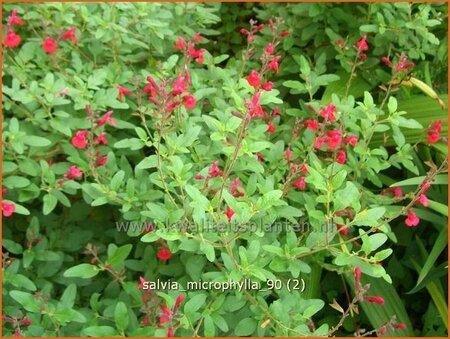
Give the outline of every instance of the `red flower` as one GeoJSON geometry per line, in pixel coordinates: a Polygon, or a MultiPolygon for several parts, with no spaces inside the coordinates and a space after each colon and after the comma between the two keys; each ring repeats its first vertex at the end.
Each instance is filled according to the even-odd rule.
{"type": "Polygon", "coordinates": [[[328,121],[335,122],[336,120],[335,114],[336,112],[336,108],[334,104],[332,103],[331,103],[328,105],[320,111],[319,115],[325,119],[326,120],[330,120],[328,121]]]}
{"type": "Polygon", "coordinates": [[[220,170],[218,166],[219,161],[216,161],[212,163],[209,169],[209,176],[213,178],[216,177],[221,176],[223,173],[224,172],[220,170]]]}
{"type": "Polygon", "coordinates": [[[98,137],[97,135],[96,141],[95,139],[96,144],[100,144],[107,145],[108,143],[107,139],[106,138],[106,132],[102,132],[98,137]]]}
{"type": "Polygon", "coordinates": [[[441,119],[433,122],[432,121],[431,128],[432,129],[433,129],[437,131],[439,133],[441,133],[443,120],[441,119]]]}
{"type": "Polygon", "coordinates": [[[186,48],[186,43],[183,39],[182,37],[178,37],[177,40],[176,44],[174,45],[175,49],[181,50],[186,48]]]}
{"type": "Polygon", "coordinates": [[[270,121],[267,125],[267,132],[271,134],[275,132],[276,130],[276,129],[275,125],[271,122],[270,121]]]}
{"type": "Polygon", "coordinates": [[[116,85],[116,87],[118,90],[118,100],[122,102],[123,96],[127,96],[131,93],[129,89],[120,85],[116,85]]]}
{"type": "Polygon", "coordinates": [[[189,49],[188,47],[188,55],[192,58],[196,60],[199,64],[203,64],[204,60],[204,53],[205,49],[196,50],[194,47],[190,47],[189,49]]]}
{"type": "Polygon", "coordinates": [[[380,58],[382,59],[380,59],[382,63],[389,67],[392,67],[392,63],[390,59],[388,58],[390,57],[384,56],[382,57],[380,58]]]}
{"type": "Polygon", "coordinates": [[[229,222],[235,213],[229,206],[228,207],[227,205],[226,212],[227,213],[225,213],[228,220],[229,222]]]}
{"type": "Polygon", "coordinates": [[[270,82],[267,82],[261,85],[261,88],[266,91],[271,91],[273,87],[273,82],[269,81],[270,82]]]}
{"type": "Polygon", "coordinates": [[[281,58],[280,56],[275,56],[273,60],[269,63],[268,68],[268,70],[272,70],[276,73],[280,72],[279,71],[279,62],[281,58]]]}
{"type": "Polygon", "coordinates": [[[355,45],[357,49],[359,52],[363,51],[367,51],[369,49],[366,39],[367,41],[367,35],[364,35],[355,45]]]}
{"type": "Polygon", "coordinates": [[[5,38],[4,43],[8,48],[14,48],[20,45],[21,41],[21,37],[13,31],[14,30],[9,29],[6,34],[5,38]]]}
{"type": "Polygon", "coordinates": [[[411,208],[409,211],[408,209],[408,215],[406,219],[405,220],[405,224],[409,227],[414,227],[418,225],[420,221],[420,220],[411,208]]]}
{"type": "Polygon", "coordinates": [[[407,328],[406,324],[402,323],[398,323],[395,327],[396,330],[403,330],[407,328]]]}
{"type": "Polygon", "coordinates": [[[253,96],[250,103],[249,108],[248,114],[252,117],[256,116],[257,117],[264,117],[265,113],[262,107],[259,103],[260,95],[261,97],[261,92],[256,92],[253,96]]]}
{"type": "Polygon", "coordinates": [[[435,130],[428,130],[427,133],[427,140],[429,144],[433,144],[437,143],[440,139],[440,133],[435,130]]]}
{"type": "Polygon", "coordinates": [[[170,321],[172,318],[172,313],[170,309],[166,306],[160,304],[159,307],[160,307],[162,311],[163,312],[159,314],[160,320],[160,324],[163,324],[170,321]]]}
{"type": "Polygon", "coordinates": [[[347,144],[349,144],[353,147],[355,147],[358,141],[358,137],[355,135],[351,135],[349,136],[344,138],[344,142],[347,144]]]}
{"type": "Polygon", "coordinates": [[[416,203],[417,202],[421,204],[425,207],[428,207],[429,203],[427,196],[424,194],[420,194],[418,198],[416,199],[416,203]]]}
{"type": "Polygon", "coordinates": [[[304,190],[306,189],[306,184],[305,177],[300,177],[292,184],[292,188],[293,187],[297,189],[304,190]]]}
{"type": "Polygon", "coordinates": [[[384,299],[382,297],[378,296],[369,296],[368,298],[367,296],[367,301],[371,303],[375,303],[380,305],[384,305],[384,299]]]}
{"type": "Polygon", "coordinates": [[[181,305],[185,298],[183,295],[179,295],[176,299],[175,303],[175,307],[176,309],[181,305]]]}
{"type": "Polygon", "coordinates": [[[261,79],[259,74],[256,70],[252,70],[248,76],[247,75],[247,80],[250,85],[255,88],[259,88],[261,85],[261,79]]]}
{"type": "Polygon", "coordinates": [[[399,187],[393,187],[395,188],[391,188],[393,189],[391,190],[395,197],[399,198],[403,196],[403,192],[401,188],[399,187]]]}
{"type": "Polygon", "coordinates": [[[1,202],[3,214],[4,217],[10,217],[15,211],[16,210],[15,205],[14,203],[11,203],[4,201],[1,202]]]}
{"type": "Polygon", "coordinates": [[[346,152],[344,151],[339,151],[337,154],[337,162],[341,164],[345,164],[347,159],[346,152]]]}
{"type": "Polygon", "coordinates": [[[395,68],[397,72],[404,71],[402,72],[407,72],[409,69],[414,67],[414,63],[412,62],[408,62],[408,59],[404,54],[400,59],[398,63],[396,64],[395,68]]]}
{"type": "Polygon", "coordinates": [[[289,163],[291,160],[291,158],[292,152],[290,148],[291,147],[288,147],[285,152],[285,158],[289,163]]]}
{"type": "Polygon", "coordinates": [[[315,140],[314,144],[314,148],[320,150],[325,142],[326,140],[326,138],[321,137],[317,137],[315,140]]]}
{"type": "Polygon", "coordinates": [[[194,96],[190,95],[187,95],[183,97],[184,105],[185,108],[189,110],[194,108],[196,105],[196,98],[194,96]]]}
{"type": "Polygon", "coordinates": [[[331,130],[333,131],[328,131],[325,140],[324,140],[328,147],[328,151],[330,151],[334,150],[340,146],[342,141],[342,132],[339,130],[331,130]]]}
{"type": "Polygon", "coordinates": [[[196,174],[194,177],[195,180],[200,180],[204,179],[204,176],[199,174],[196,174]]]}
{"type": "Polygon", "coordinates": [[[161,261],[167,261],[172,257],[172,253],[170,251],[167,247],[164,246],[159,248],[157,254],[157,258],[161,261]]]}
{"type": "Polygon", "coordinates": [[[232,184],[230,188],[230,192],[233,196],[237,197],[241,197],[245,194],[244,193],[239,191],[241,187],[240,184],[239,179],[237,176],[232,182],[232,184]]]}
{"type": "Polygon", "coordinates": [[[107,155],[106,155],[99,157],[96,161],[96,167],[100,167],[105,165],[108,159],[107,155]]]}
{"type": "Polygon", "coordinates": [[[64,32],[61,38],[61,40],[71,40],[73,44],[76,44],[78,40],[75,31],[76,31],[76,27],[71,27],[71,28],[64,32]]]}
{"type": "Polygon", "coordinates": [[[199,32],[197,32],[192,39],[193,42],[196,43],[200,42],[203,38],[199,32]]]}
{"type": "Polygon", "coordinates": [[[247,29],[243,28],[242,29],[241,27],[240,32],[242,35],[246,35],[250,33],[249,32],[247,29]]]}
{"type": "Polygon", "coordinates": [[[272,43],[270,43],[266,46],[265,50],[267,54],[272,55],[274,52],[274,47],[272,43]]]}
{"type": "Polygon", "coordinates": [[[385,326],[383,326],[379,328],[378,333],[379,336],[384,336],[387,332],[387,327],[385,326]]]}
{"type": "Polygon", "coordinates": [[[12,26],[17,25],[22,26],[24,23],[22,19],[17,15],[17,10],[18,9],[14,8],[11,13],[11,14],[8,19],[8,25],[12,26]]]}
{"type": "Polygon", "coordinates": [[[337,229],[342,235],[346,236],[348,235],[349,227],[342,227],[344,226],[340,224],[336,224],[337,228],[337,229]]]}
{"type": "Polygon", "coordinates": [[[71,142],[73,146],[79,149],[85,149],[87,145],[87,139],[86,139],[89,132],[86,130],[81,130],[76,132],[74,137],[72,137],[71,142]]]}
{"type": "Polygon", "coordinates": [[[171,325],[168,329],[167,333],[167,337],[173,337],[174,335],[174,331],[172,326],[171,325]]]}
{"type": "Polygon", "coordinates": [[[304,122],[306,127],[311,130],[314,131],[318,129],[319,125],[318,121],[314,119],[309,119],[304,122]]]}
{"type": "Polygon", "coordinates": [[[264,159],[263,155],[259,152],[255,155],[257,155],[257,159],[258,161],[263,162],[264,160],[264,159]]]}
{"type": "Polygon", "coordinates": [[[281,37],[286,37],[291,33],[289,31],[285,30],[281,32],[281,37]]]}
{"type": "Polygon", "coordinates": [[[175,96],[180,94],[187,90],[187,86],[185,80],[185,78],[181,75],[180,74],[173,84],[172,94],[175,96]]]}
{"type": "Polygon", "coordinates": [[[306,174],[309,174],[308,166],[304,164],[305,165],[301,165],[299,169],[300,171],[306,174]]]}
{"type": "Polygon", "coordinates": [[[358,267],[357,266],[354,270],[354,278],[356,283],[359,283],[361,278],[361,273],[362,275],[361,269],[358,267]]]}
{"type": "Polygon", "coordinates": [[[32,321],[28,318],[24,317],[26,318],[23,318],[21,322],[22,322],[22,325],[27,326],[31,325],[32,323],[32,321]]]}
{"type": "Polygon", "coordinates": [[[103,116],[99,118],[97,122],[97,126],[101,126],[106,124],[107,123],[112,126],[117,126],[117,122],[113,119],[112,118],[113,111],[108,111],[108,112],[103,115],[103,116]]]}
{"type": "Polygon", "coordinates": [[[71,180],[75,179],[79,179],[83,176],[83,172],[77,167],[74,165],[72,165],[67,171],[64,177],[67,179],[71,180]]]}
{"type": "Polygon", "coordinates": [[[57,42],[54,38],[50,37],[46,37],[42,45],[42,47],[45,53],[50,54],[52,54],[56,52],[58,48],[57,43],[57,42]]]}

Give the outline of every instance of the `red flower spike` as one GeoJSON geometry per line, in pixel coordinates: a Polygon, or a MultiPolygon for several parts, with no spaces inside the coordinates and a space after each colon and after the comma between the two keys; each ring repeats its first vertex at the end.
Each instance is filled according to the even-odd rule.
{"type": "Polygon", "coordinates": [[[266,46],[265,51],[268,55],[272,55],[274,52],[274,47],[272,43],[270,43],[266,46]]]}
{"type": "Polygon", "coordinates": [[[81,130],[76,132],[74,137],[72,137],[71,142],[73,146],[79,149],[85,149],[87,146],[87,136],[89,132],[86,130],[81,130]]]}
{"type": "Polygon", "coordinates": [[[181,305],[185,298],[184,295],[179,295],[176,299],[175,303],[175,307],[176,309],[179,308],[180,304],[181,305]]]}
{"type": "Polygon", "coordinates": [[[271,122],[270,121],[267,125],[267,129],[266,131],[270,134],[274,133],[276,130],[276,129],[275,125],[271,122]]]}
{"type": "Polygon", "coordinates": [[[46,37],[42,45],[42,47],[45,53],[50,54],[52,54],[56,52],[58,48],[57,43],[57,42],[54,38],[50,37],[46,37]]]}
{"type": "Polygon", "coordinates": [[[3,215],[5,217],[9,217],[15,212],[16,208],[14,203],[10,203],[5,201],[2,201],[1,203],[3,215]]]}
{"type": "Polygon", "coordinates": [[[116,86],[116,87],[118,90],[118,100],[122,102],[123,96],[127,96],[130,95],[131,91],[127,88],[123,86],[119,85],[116,86]]]}
{"type": "Polygon", "coordinates": [[[336,159],[339,164],[345,164],[347,159],[346,152],[344,151],[339,151],[337,154],[337,159],[336,159]]]}
{"type": "Polygon", "coordinates": [[[229,222],[235,213],[229,206],[228,207],[227,205],[225,216],[226,214],[226,216],[228,220],[229,222]]]}
{"type": "Polygon", "coordinates": [[[279,62],[281,58],[280,56],[275,56],[273,60],[269,63],[268,68],[268,70],[272,70],[277,74],[279,71],[279,62]]]}
{"type": "Polygon", "coordinates": [[[247,75],[247,80],[250,85],[255,88],[259,88],[261,85],[261,79],[259,74],[256,70],[252,70],[248,76],[247,75]]]}
{"type": "Polygon", "coordinates": [[[418,225],[420,221],[420,220],[411,208],[409,211],[408,209],[408,215],[406,219],[405,220],[405,224],[409,227],[414,227],[418,225]]]}
{"type": "Polygon", "coordinates": [[[382,297],[378,296],[368,296],[366,300],[371,303],[375,303],[380,305],[384,305],[384,299],[382,297]]]}
{"type": "Polygon", "coordinates": [[[216,161],[212,163],[209,169],[209,176],[213,178],[216,177],[221,176],[223,173],[223,171],[219,169],[218,165],[219,163],[219,161],[216,161]]]}
{"type": "Polygon", "coordinates": [[[186,84],[185,79],[182,75],[179,75],[173,84],[172,95],[176,96],[177,95],[182,94],[187,88],[186,84]]]}
{"type": "Polygon", "coordinates": [[[167,261],[172,257],[172,253],[171,252],[167,247],[163,246],[164,247],[160,247],[157,252],[157,258],[161,261],[167,261]]]}
{"type": "Polygon", "coordinates": [[[187,95],[183,97],[184,105],[185,108],[189,110],[193,109],[196,105],[196,98],[194,96],[190,95],[187,95]]]}
{"type": "Polygon", "coordinates": [[[4,43],[8,48],[14,48],[20,45],[21,41],[21,37],[13,31],[14,30],[9,29],[6,34],[5,38],[4,43]]]}
{"type": "Polygon", "coordinates": [[[336,149],[341,145],[342,139],[342,132],[339,130],[337,130],[327,131],[327,135],[324,141],[327,145],[328,147],[327,151],[332,151],[336,149]]]}
{"type": "Polygon", "coordinates": [[[73,165],[67,170],[67,171],[65,175],[64,176],[65,178],[70,180],[83,178],[82,177],[83,175],[83,173],[77,166],[73,165]]]}
{"type": "Polygon", "coordinates": [[[304,191],[306,188],[306,178],[304,177],[300,177],[291,185],[296,189],[298,189],[304,191]]]}
{"type": "Polygon", "coordinates": [[[261,97],[261,92],[256,92],[253,96],[250,103],[248,113],[250,117],[264,117],[265,113],[262,107],[259,103],[260,95],[261,97]]]}
{"type": "Polygon", "coordinates": [[[364,35],[355,45],[356,47],[359,52],[363,51],[367,51],[369,48],[367,42],[367,35],[364,35]]]}

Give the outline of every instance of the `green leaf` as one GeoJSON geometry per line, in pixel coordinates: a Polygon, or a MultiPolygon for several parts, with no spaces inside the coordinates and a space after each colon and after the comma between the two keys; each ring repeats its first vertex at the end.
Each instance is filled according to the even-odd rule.
{"type": "Polygon", "coordinates": [[[157,166],[157,157],[156,155],[152,155],[145,158],[140,162],[136,165],[136,169],[144,169],[153,168],[157,166]]]}
{"type": "Polygon", "coordinates": [[[234,332],[236,336],[249,336],[253,334],[256,330],[257,324],[256,320],[255,320],[251,318],[244,318],[237,324],[234,332]]]}
{"type": "Polygon", "coordinates": [[[56,206],[58,201],[56,197],[53,194],[49,193],[43,197],[43,214],[46,215],[50,214],[54,209],[56,206]]]}
{"type": "Polygon", "coordinates": [[[129,315],[127,307],[123,302],[118,302],[116,305],[114,316],[116,327],[120,330],[118,331],[124,332],[127,328],[129,324],[129,315]]]}
{"type": "Polygon", "coordinates": [[[34,147],[45,147],[50,145],[51,144],[50,140],[47,139],[42,137],[36,136],[29,136],[27,135],[23,140],[24,144],[34,147]]]}
{"type": "Polygon", "coordinates": [[[83,263],[85,264],[80,264],[72,267],[68,269],[64,272],[64,276],[67,277],[75,277],[87,279],[91,278],[95,276],[99,273],[99,269],[97,266],[83,263]]]}
{"type": "Polygon", "coordinates": [[[74,305],[77,289],[76,284],[72,283],[65,289],[59,303],[58,304],[58,308],[61,309],[68,308],[72,308],[74,305]]]}
{"type": "Polygon", "coordinates": [[[106,337],[113,336],[117,335],[117,331],[112,327],[108,326],[91,326],[82,330],[82,336],[99,337],[106,337]]]}
{"type": "Polygon", "coordinates": [[[133,246],[132,244],[127,244],[125,245],[120,247],[116,249],[114,253],[108,258],[107,262],[112,265],[116,265],[123,264],[126,258],[127,258],[131,251],[133,246]]]}
{"type": "MultiPolygon", "coordinates": [[[[411,178],[397,182],[391,185],[390,186],[390,187],[403,186],[407,186],[412,185],[410,186],[420,185],[426,178],[426,176],[419,176],[417,177],[411,178]]],[[[441,174],[436,176],[434,181],[430,184],[441,185],[448,185],[448,179],[447,175],[443,175],[441,174]]]]}
{"type": "Polygon", "coordinates": [[[211,244],[206,242],[202,242],[201,244],[200,242],[200,251],[205,254],[209,262],[214,262],[215,258],[215,252],[214,248],[211,244]]]}
{"type": "Polygon", "coordinates": [[[351,224],[355,224],[365,226],[376,226],[380,225],[379,219],[383,216],[384,216],[386,209],[383,207],[375,207],[375,208],[363,210],[356,215],[351,224]]]}
{"type": "Polygon", "coordinates": [[[25,292],[14,290],[9,292],[9,295],[16,301],[21,305],[25,308],[24,309],[30,312],[36,313],[40,312],[41,308],[41,302],[32,294],[25,292]]]}
{"type": "Polygon", "coordinates": [[[207,297],[206,294],[197,294],[191,298],[187,301],[184,307],[184,312],[187,313],[194,313],[200,309],[205,303],[207,297]]]}

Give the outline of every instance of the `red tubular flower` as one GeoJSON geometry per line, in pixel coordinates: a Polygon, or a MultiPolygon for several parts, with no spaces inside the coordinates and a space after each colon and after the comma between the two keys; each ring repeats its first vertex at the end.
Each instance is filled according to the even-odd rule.
{"type": "Polygon", "coordinates": [[[5,38],[4,43],[8,48],[14,48],[20,45],[21,41],[21,37],[13,31],[14,30],[9,29],[6,34],[5,38]]]}
{"type": "Polygon", "coordinates": [[[261,88],[266,91],[271,91],[273,87],[273,82],[269,81],[261,85],[261,88]]]}
{"type": "Polygon", "coordinates": [[[304,164],[305,165],[301,165],[299,168],[300,171],[305,174],[309,174],[308,166],[304,164]]]}
{"type": "Polygon", "coordinates": [[[196,105],[196,100],[194,96],[190,95],[187,95],[183,97],[184,105],[185,108],[189,110],[193,109],[196,105]]]}
{"type": "Polygon", "coordinates": [[[179,75],[173,84],[172,95],[176,96],[177,95],[182,94],[185,90],[186,92],[187,86],[185,80],[185,78],[181,75],[179,75]]]}
{"type": "Polygon", "coordinates": [[[1,203],[3,215],[5,217],[9,217],[15,212],[16,208],[14,203],[10,203],[5,201],[2,201],[1,203]]]}
{"type": "Polygon", "coordinates": [[[54,38],[50,37],[46,37],[42,45],[42,47],[45,53],[50,54],[52,54],[56,52],[58,48],[57,43],[57,42],[54,38]]]}
{"type": "Polygon", "coordinates": [[[324,142],[325,144],[326,138],[322,137],[317,137],[314,142],[314,148],[320,150],[323,146],[324,142]]]}
{"type": "Polygon", "coordinates": [[[178,37],[177,40],[176,44],[174,45],[175,49],[182,50],[186,48],[186,43],[183,39],[182,37],[178,37]]]}
{"type": "Polygon", "coordinates": [[[336,108],[334,104],[332,103],[331,103],[328,105],[320,111],[319,115],[325,119],[326,120],[330,120],[328,121],[335,122],[336,120],[335,114],[336,112],[336,108]]]}
{"type": "Polygon", "coordinates": [[[292,152],[290,148],[291,147],[288,147],[285,152],[285,158],[289,163],[291,160],[291,158],[292,152]]]}
{"type": "Polygon", "coordinates": [[[67,171],[64,177],[67,179],[71,180],[76,179],[80,179],[83,175],[83,173],[77,166],[73,165],[67,170],[67,171]]]}
{"type": "Polygon", "coordinates": [[[408,209],[408,215],[406,219],[405,220],[405,224],[409,227],[414,227],[418,225],[420,221],[420,220],[411,208],[409,211],[408,209]]]}
{"type": "Polygon", "coordinates": [[[426,195],[424,194],[420,194],[418,198],[417,197],[416,202],[421,204],[425,207],[428,207],[429,205],[429,201],[426,195]]]}
{"type": "Polygon", "coordinates": [[[384,305],[384,299],[380,296],[368,296],[366,300],[371,303],[375,303],[380,305],[384,305]]]}
{"type": "Polygon", "coordinates": [[[32,324],[32,321],[28,318],[24,317],[26,318],[23,318],[21,322],[23,326],[28,326],[32,324]]]}
{"type": "Polygon", "coordinates": [[[304,177],[299,177],[292,185],[295,189],[299,189],[303,191],[306,189],[306,178],[304,177]]]}
{"type": "Polygon", "coordinates": [[[274,52],[274,47],[272,43],[270,43],[266,46],[265,50],[267,54],[272,55],[274,52]]]}
{"type": "Polygon", "coordinates": [[[400,59],[396,65],[395,64],[395,68],[396,72],[402,72],[400,71],[406,72],[411,68],[415,67],[413,62],[408,62],[408,60],[407,56],[403,55],[402,55],[400,59]]]}
{"type": "Polygon", "coordinates": [[[79,149],[85,149],[87,145],[87,136],[89,132],[86,130],[81,130],[76,132],[74,137],[72,137],[71,142],[73,146],[79,149]]]}
{"type": "Polygon", "coordinates": [[[314,119],[309,119],[304,122],[306,127],[310,130],[315,131],[318,129],[319,125],[318,121],[314,119]]]}
{"type": "Polygon", "coordinates": [[[198,32],[196,33],[195,33],[193,38],[192,39],[192,40],[195,44],[200,42],[203,38],[199,32],[198,32]]]}
{"type": "Polygon", "coordinates": [[[337,154],[337,162],[340,164],[345,164],[347,159],[346,152],[344,151],[339,151],[337,154]]]}
{"type": "Polygon", "coordinates": [[[270,134],[274,133],[276,130],[276,129],[275,125],[271,122],[270,121],[267,125],[267,129],[266,131],[270,134]]]}
{"type": "Polygon", "coordinates": [[[22,19],[17,15],[17,10],[18,9],[14,8],[11,13],[11,14],[8,19],[8,25],[11,26],[17,25],[21,26],[25,24],[24,23],[22,19]]]}
{"type": "Polygon", "coordinates": [[[172,253],[171,252],[167,247],[163,246],[164,247],[160,247],[157,252],[157,258],[161,261],[167,261],[172,257],[172,253]]]}
{"type": "Polygon", "coordinates": [[[71,27],[71,28],[64,32],[61,38],[61,40],[68,40],[70,39],[73,44],[76,44],[78,40],[75,31],[76,33],[76,27],[71,27]]]}
{"type": "Polygon", "coordinates": [[[127,88],[123,86],[119,85],[116,86],[116,87],[118,90],[118,100],[122,102],[123,96],[127,96],[130,95],[131,91],[127,88]]]}
{"type": "Polygon", "coordinates": [[[387,327],[385,326],[383,326],[379,328],[378,333],[379,336],[384,336],[387,332],[387,327]]]}
{"type": "Polygon", "coordinates": [[[196,174],[194,177],[195,180],[200,180],[204,179],[204,176],[199,174],[196,174]]]}
{"type": "Polygon", "coordinates": [[[227,206],[225,214],[228,220],[229,222],[235,213],[229,206],[227,206]]]}
{"type": "Polygon", "coordinates": [[[261,85],[261,79],[259,74],[256,70],[252,70],[248,76],[247,75],[247,80],[250,85],[255,88],[259,88],[261,85]]]}
{"type": "Polygon", "coordinates": [[[107,155],[103,155],[105,156],[99,156],[101,157],[97,158],[96,163],[96,167],[100,167],[105,165],[108,159],[107,155]]]}
{"type": "Polygon", "coordinates": [[[355,283],[360,283],[361,277],[361,273],[362,275],[361,269],[359,267],[355,267],[354,271],[354,275],[355,283]]]}
{"type": "Polygon", "coordinates": [[[102,132],[98,137],[97,135],[96,141],[95,139],[96,144],[100,144],[107,145],[108,143],[107,139],[106,138],[106,132],[102,132]]]}
{"type": "Polygon", "coordinates": [[[175,309],[178,309],[180,305],[181,305],[185,298],[183,294],[182,296],[181,294],[176,298],[175,305],[175,309]]]}
{"type": "Polygon", "coordinates": [[[369,48],[367,42],[367,35],[364,35],[355,45],[357,49],[359,52],[363,51],[367,51],[369,48]]]}
{"type": "Polygon", "coordinates": [[[382,63],[389,67],[392,67],[392,63],[390,59],[388,58],[390,57],[384,56],[382,57],[380,58],[382,59],[380,59],[382,63]]]}
{"type": "Polygon", "coordinates": [[[399,187],[393,187],[395,188],[391,188],[393,189],[391,190],[395,197],[399,198],[403,196],[403,192],[401,188],[399,187]]]}
{"type": "Polygon", "coordinates": [[[167,337],[173,337],[174,335],[174,330],[172,326],[171,325],[168,329],[167,333],[167,337]]]}
{"type": "Polygon", "coordinates": [[[355,135],[351,135],[349,136],[344,138],[344,142],[347,144],[352,145],[350,146],[355,147],[358,141],[358,137],[355,135]]]}
{"type": "Polygon", "coordinates": [[[330,151],[334,150],[340,146],[342,141],[342,132],[339,130],[337,130],[327,131],[327,135],[324,141],[327,144],[328,148],[327,150],[330,151]]]}
{"type": "Polygon", "coordinates": [[[347,236],[349,231],[349,227],[344,227],[344,226],[340,224],[336,224],[337,228],[337,229],[342,235],[347,236]]]}
{"type": "Polygon", "coordinates": [[[395,327],[396,330],[405,330],[407,328],[406,324],[402,323],[398,323],[395,327]]]}
{"type": "Polygon", "coordinates": [[[429,144],[433,144],[437,143],[440,139],[440,133],[435,130],[428,130],[427,133],[427,140],[429,144]]]}
{"type": "Polygon", "coordinates": [[[220,176],[223,174],[223,171],[219,169],[218,165],[219,163],[219,161],[216,161],[212,163],[209,169],[209,176],[212,178],[220,176]]]}
{"type": "Polygon", "coordinates": [[[106,124],[107,123],[112,126],[117,126],[117,122],[113,119],[112,118],[113,111],[108,111],[108,112],[103,115],[103,116],[99,118],[97,122],[97,126],[101,126],[106,124]]]}
{"type": "Polygon", "coordinates": [[[232,182],[230,189],[230,193],[234,196],[237,197],[241,197],[245,194],[242,192],[240,192],[240,188],[241,188],[239,180],[239,177],[236,177],[232,182]]]}
{"type": "Polygon", "coordinates": [[[258,161],[263,162],[264,160],[264,159],[263,155],[259,152],[255,155],[257,155],[257,159],[258,161]]]}
{"type": "Polygon", "coordinates": [[[260,95],[261,97],[261,92],[256,92],[253,96],[250,103],[248,113],[250,117],[264,117],[265,113],[262,107],[259,103],[260,95]]]}
{"type": "Polygon", "coordinates": [[[271,62],[270,62],[268,66],[268,70],[272,70],[276,73],[280,72],[279,71],[279,62],[281,58],[280,56],[275,56],[271,62]]]}
{"type": "Polygon", "coordinates": [[[281,37],[288,37],[286,36],[290,35],[290,32],[286,30],[285,30],[281,32],[281,37]]]}
{"type": "Polygon", "coordinates": [[[163,324],[170,321],[172,318],[172,313],[170,309],[166,306],[161,304],[159,306],[162,311],[163,312],[159,314],[160,322],[160,324],[163,324]]]}
{"type": "Polygon", "coordinates": [[[248,35],[249,33],[249,31],[247,29],[243,28],[241,28],[240,31],[241,34],[244,35],[248,35]]]}

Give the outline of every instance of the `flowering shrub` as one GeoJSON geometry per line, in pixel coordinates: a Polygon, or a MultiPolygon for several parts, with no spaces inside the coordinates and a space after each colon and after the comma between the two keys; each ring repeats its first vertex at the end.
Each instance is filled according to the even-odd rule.
{"type": "Polygon", "coordinates": [[[274,4],[260,4],[250,13],[253,4],[148,3],[10,4],[4,6],[3,145],[3,329],[7,336],[221,336],[446,335],[447,319],[444,258],[440,256],[447,246],[447,146],[446,99],[447,81],[438,74],[447,63],[443,4],[361,4],[350,10],[364,15],[348,21],[347,4],[288,4],[277,17],[274,4]],[[423,295],[428,303],[408,305],[423,295]]]}

